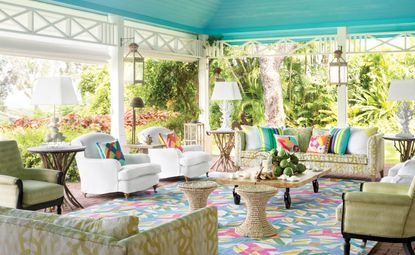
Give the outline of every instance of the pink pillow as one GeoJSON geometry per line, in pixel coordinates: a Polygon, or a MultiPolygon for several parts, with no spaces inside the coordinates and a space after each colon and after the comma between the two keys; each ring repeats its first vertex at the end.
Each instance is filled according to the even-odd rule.
{"type": "Polygon", "coordinates": [[[279,150],[283,149],[289,152],[298,152],[299,150],[299,145],[297,137],[292,135],[274,135],[277,147],[277,150],[279,150]]]}

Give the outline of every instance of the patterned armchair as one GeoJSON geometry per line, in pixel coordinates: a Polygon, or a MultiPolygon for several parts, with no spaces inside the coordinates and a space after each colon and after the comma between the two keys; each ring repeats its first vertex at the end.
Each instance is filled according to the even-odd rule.
{"type": "Polygon", "coordinates": [[[384,242],[403,243],[406,255],[415,255],[410,242],[415,241],[415,177],[410,186],[403,184],[381,183],[365,183],[362,186],[362,192],[352,192],[343,194],[343,204],[337,208],[337,218],[341,223],[342,234],[345,240],[344,253],[346,255],[350,254],[350,239],[354,238],[366,240],[371,240],[384,242]]]}
{"type": "Polygon", "coordinates": [[[54,206],[57,206],[57,213],[61,215],[61,206],[63,202],[64,190],[62,183],[62,173],[56,170],[33,168],[24,168],[20,157],[20,153],[16,141],[0,141],[0,206],[22,209],[32,210],[36,210],[54,206]]]}

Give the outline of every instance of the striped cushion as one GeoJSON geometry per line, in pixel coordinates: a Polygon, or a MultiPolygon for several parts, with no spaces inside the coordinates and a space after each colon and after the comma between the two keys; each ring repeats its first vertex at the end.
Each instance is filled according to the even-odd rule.
{"type": "Polygon", "coordinates": [[[346,128],[332,128],[330,131],[331,138],[331,142],[330,146],[329,153],[333,153],[341,155],[345,155],[347,147],[350,136],[350,128],[348,127],[346,128]]]}
{"type": "Polygon", "coordinates": [[[282,135],[282,130],[281,128],[263,127],[258,127],[259,133],[260,133],[261,145],[261,150],[264,151],[269,151],[277,148],[276,141],[274,136],[275,134],[280,135],[282,135]]]}

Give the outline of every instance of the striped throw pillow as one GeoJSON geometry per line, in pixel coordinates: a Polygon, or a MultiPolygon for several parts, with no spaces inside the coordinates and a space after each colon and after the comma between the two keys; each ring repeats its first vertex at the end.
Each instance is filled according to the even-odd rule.
{"type": "Polygon", "coordinates": [[[330,131],[331,138],[331,142],[329,152],[341,155],[344,155],[346,152],[350,136],[350,128],[348,127],[346,128],[332,128],[330,131]]]}
{"type": "Polygon", "coordinates": [[[258,127],[259,132],[260,134],[261,146],[261,150],[264,151],[269,151],[277,148],[276,141],[274,135],[282,135],[282,128],[262,127],[258,127]]]}

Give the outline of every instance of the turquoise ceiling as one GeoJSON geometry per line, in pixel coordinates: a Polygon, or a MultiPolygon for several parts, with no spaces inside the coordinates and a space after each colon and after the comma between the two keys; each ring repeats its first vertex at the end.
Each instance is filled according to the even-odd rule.
{"type": "Polygon", "coordinates": [[[242,39],[278,36],[290,36],[334,34],[337,26],[347,26],[350,33],[371,32],[389,32],[415,30],[415,0],[280,0],[42,0],[45,2],[57,4],[95,12],[120,15],[131,19],[184,31],[200,34],[221,35],[228,39],[242,39]]]}

